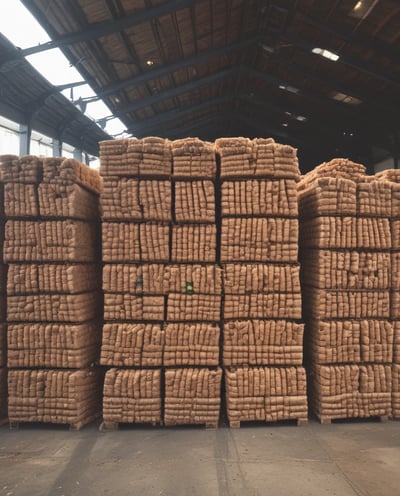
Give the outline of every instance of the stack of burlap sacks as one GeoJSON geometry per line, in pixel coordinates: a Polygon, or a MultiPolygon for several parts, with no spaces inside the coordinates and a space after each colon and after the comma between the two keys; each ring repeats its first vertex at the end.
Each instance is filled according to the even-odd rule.
{"type": "Polygon", "coordinates": [[[78,429],[100,415],[101,377],[97,370],[89,367],[98,360],[100,344],[101,288],[99,249],[100,222],[98,197],[101,185],[99,174],[73,159],[5,156],[0,157],[1,178],[4,184],[6,226],[5,230],[4,261],[8,266],[7,290],[8,392],[8,415],[10,422],[46,422],[68,424],[78,429]]]}
{"type": "Polygon", "coordinates": [[[7,345],[6,311],[6,267],[3,262],[4,227],[4,186],[0,181],[0,424],[6,421],[7,417],[7,351],[6,353],[7,345]]]}
{"type": "Polygon", "coordinates": [[[144,138],[102,142],[100,148],[101,170],[104,180],[104,189],[101,197],[103,221],[103,284],[105,303],[101,363],[112,368],[106,373],[103,404],[104,427],[112,427],[119,423],[207,424],[216,426],[219,416],[221,371],[216,368],[219,358],[219,329],[221,290],[221,271],[215,266],[216,251],[215,201],[214,196],[215,158],[212,146],[195,139],[172,142],[159,138],[144,138]]]}
{"type": "Polygon", "coordinates": [[[271,139],[222,138],[216,141],[216,148],[220,158],[221,202],[221,260],[224,277],[223,335],[223,363],[225,367],[225,377],[227,412],[231,426],[239,426],[241,421],[275,421],[295,419],[300,423],[307,421],[306,375],[303,366],[303,326],[300,322],[301,316],[301,300],[298,257],[298,216],[296,182],[299,178],[298,163],[295,150],[291,147],[277,144],[271,139]]]}
{"type": "MultiPolygon", "coordinates": [[[[301,266],[304,307],[306,322],[305,345],[308,361],[311,405],[315,414],[322,422],[340,418],[390,416],[391,407],[393,340],[393,327],[390,322],[391,250],[392,245],[390,223],[392,212],[392,188],[390,182],[366,175],[364,166],[342,159],[336,159],[318,166],[315,170],[304,176],[299,184],[301,266]]],[[[398,314],[392,305],[392,316],[398,314]]]]}
{"type": "Polygon", "coordinates": [[[392,417],[400,419],[400,170],[388,170],[376,175],[377,180],[389,183],[392,191],[391,212],[391,234],[392,242],[391,265],[391,276],[390,280],[391,294],[391,321],[393,328],[393,355],[392,378],[392,417]]]}

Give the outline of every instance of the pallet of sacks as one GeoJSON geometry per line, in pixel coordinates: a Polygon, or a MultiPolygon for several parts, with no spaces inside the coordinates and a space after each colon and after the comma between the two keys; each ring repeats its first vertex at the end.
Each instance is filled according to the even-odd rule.
{"type": "Polygon", "coordinates": [[[329,423],[333,420],[357,417],[388,417],[390,410],[394,332],[390,318],[393,306],[390,288],[391,283],[392,243],[391,231],[392,187],[374,176],[367,176],[363,165],[354,163],[346,159],[335,159],[319,166],[313,171],[304,176],[298,185],[299,196],[301,273],[304,300],[305,330],[305,346],[309,379],[310,403],[313,412],[322,423],[329,423]]]}
{"type": "Polygon", "coordinates": [[[252,421],[274,422],[284,420],[296,420],[299,426],[308,422],[308,413],[306,383],[306,374],[303,367],[278,367],[264,366],[262,367],[234,367],[225,369],[226,396],[228,408],[228,418],[230,427],[240,427],[241,422],[252,421]]]}
{"type": "Polygon", "coordinates": [[[74,159],[2,156],[0,160],[0,168],[5,187],[5,209],[6,221],[4,252],[4,261],[9,264],[7,286],[8,360],[8,409],[10,423],[31,422],[66,423],[78,429],[100,415],[99,396],[101,390],[102,374],[94,366],[99,360],[100,320],[102,301],[99,265],[100,224],[99,195],[102,183],[99,174],[74,159]]]}
{"type": "Polygon", "coordinates": [[[0,425],[7,420],[7,416],[7,356],[7,328],[5,323],[0,323],[0,425]]]}
{"type": "Polygon", "coordinates": [[[188,424],[205,424],[206,428],[214,429],[218,427],[221,401],[221,389],[222,369],[218,368],[214,369],[206,368],[173,368],[165,370],[165,389],[164,412],[164,421],[166,426],[170,426],[188,424]]]}
{"type": "Polygon", "coordinates": [[[162,423],[161,377],[162,373],[160,369],[123,369],[113,368],[106,371],[103,394],[103,422],[101,426],[101,430],[116,429],[120,423],[143,423],[147,424],[158,425],[162,423]]]}
{"type": "Polygon", "coordinates": [[[314,365],[310,372],[315,375],[315,381],[311,383],[310,399],[313,409],[321,423],[330,423],[334,419],[378,417],[385,421],[389,416],[391,410],[392,392],[392,366],[381,364],[368,364],[364,365],[354,364],[344,365],[314,365]]]}
{"type": "Polygon", "coordinates": [[[302,307],[300,285],[300,268],[298,262],[298,224],[297,183],[300,177],[296,152],[292,147],[277,144],[271,139],[221,138],[215,143],[220,160],[221,202],[221,259],[224,276],[223,322],[222,327],[223,340],[222,351],[225,374],[225,387],[227,414],[231,427],[239,427],[241,422],[256,421],[267,422],[289,420],[305,423],[307,419],[306,377],[303,365],[303,342],[302,307]]]}
{"type": "Polygon", "coordinates": [[[36,370],[18,369],[9,369],[8,374],[8,395],[9,421],[12,427],[20,423],[33,422],[67,424],[74,430],[78,430],[98,417],[101,407],[101,372],[93,369],[68,370],[46,369],[36,370]]]}
{"type": "Polygon", "coordinates": [[[390,204],[391,208],[391,215],[390,219],[391,229],[392,250],[391,255],[391,278],[390,283],[391,295],[390,307],[394,336],[392,376],[392,407],[391,416],[396,419],[400,419],[400,238],[399,234],[400,220],[400,175],[398,170],[390,169],[376,174],[376,178],[384,185],[391,188],[392,195],[390,204]]]}

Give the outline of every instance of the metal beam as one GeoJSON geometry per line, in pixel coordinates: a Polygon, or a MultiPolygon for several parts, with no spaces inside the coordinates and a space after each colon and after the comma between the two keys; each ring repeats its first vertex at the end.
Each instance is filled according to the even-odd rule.
{"type": "Polygon", "coordinates": [[[239,67],[236,67],[212,74],[203,78],[197,79],[181,85],[177,87],[171,88],[156,95],[146,98],[140,100],[131,104],[125,105],[122,111],[119,111],[113,114],[119,117],[131,112],[134,112],[138,110],[170,98],[173,98],[187,92],[218,82],[239,72],[239,67]]]}
{"type": "MultiPolygon", "coordinates": [[[[355,69],[387,83],[398,85],[400,85],[400,81],[396,79],[387,71],[376,71],[372,65],[365,62],[362,63],[357,61],[356,59],[341,52],[336,52],[333,47],[332,51],[337,53],[340,57],[339,62],[330,62],[333,63],[342,63],[355,69]]],[[[281,37],[306,52],[311,53],[311,51],[318,43],[308,41],[304,40],[296,35],[291,33],[286,32],[280,34],[281,37]]],[[[321,48],[331,49],[331,48],[324,43],[325,46],[321,46],[321,48]]]]}
{"type": "Polygon", "coordinates": [[[108,96],[128,87],[143,84],[149,81],[161,78],[171,73],[185,68],[189,66],[198,64],[211,58],[223,55],[233,51],[248,47],[255,44],[257,40],[255,37],[247,40],[241,41],[204,51],[198,54],[175,62],[167,65],[162,66],[123,80],[104,86],[96,91],[96,94],[100,97],[108,96]]]}
{"type": "Polygon", "coordinates": [[[374,51],[381,56],[391,58],[393,63],[400,63],[400,52],[396,47],[376,38],[372,39],[369,37],[364,36],[359,33],[355,36],[352,34],[343,32],[333,28],[324,22],[319,18],[317,19],[310,15],[303,9],[297,7],[296,10],[298,11],[308,24],[327,34],[331,37],[340,38],[351,44],[356,44],[368,50],[374,51]]]}
{"type": "Polygon", "coordinates": [[[196,118],[187,122],[181,123],[174,127],[168,127],[162,137],[172,138],[171,137],[182,132],[186,133],[191,131],[195,128],[199,127],[203,125],[211,125],[215,122],[220,122],[218,121],[224,120],[231,114],[230,112],[221,114],[214,111],[200,117],[201,118],[196,118]]]}
{"type": "Polygon", "coordinates": [[[217,97],[193,106],[186,106],[183,108],[162,113],[150,118],[145,119],[137,122],[128,127],[128,132],[132,133],[137,136],[142,136],[147,134],[142,131],[151,128],[160,129],[165,123],[175,119],[179,119],[186,115],[194,114],[210,107],[224,103],[235,98],[235,94],[225,94],[225,95],[217,97]]]}
{"type": "MultiPolygon", "coordinates": [[[[133,14],[123,17],[119,19],[90,24],[86,29],[60,36],[57,38],[48,42],[21,50],[20,55],[27,56],[56,48],[100,38],[153,20],[181,9],[189,7],[195,4],[199,0],[171,0],[155,7],[143,9],[133,14]]],[[[22,0],[22,3],[38,18],[38,10],[32,8],[32,2],[29,0],[22,0]]],[[[41,16],[45,17],[45,13],[40,11],[41,16]]],[[[39,18],[39,23],[43,20],[39,18]]]]}

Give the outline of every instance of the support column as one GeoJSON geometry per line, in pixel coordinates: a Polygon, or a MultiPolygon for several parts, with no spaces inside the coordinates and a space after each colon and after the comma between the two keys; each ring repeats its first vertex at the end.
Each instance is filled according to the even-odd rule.
{"type": "Polygon", "coordinates": [[[78,161],[82,162],[83,154],[82,155],[82,150],[75,148],[73,154],[74,159],[78,160],[78,161]]]}
{"type": "Polygon", "coordinates": [[[62,141],[58,139],[53,139],[53,157],[61,157],[62,155],[62,141]]]}
{"type": "Polygon", "coordinates": [[[30,152],[30,148],[31,136],[32,128],[30,124],[20,124],[19,129],[20,136],[19,149],[19,155],[28,155],[30,152]]]}

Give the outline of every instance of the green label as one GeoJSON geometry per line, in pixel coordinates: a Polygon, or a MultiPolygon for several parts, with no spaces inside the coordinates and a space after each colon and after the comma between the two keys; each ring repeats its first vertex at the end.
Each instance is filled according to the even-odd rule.
{"type": "Polygon", "coordinates": [[[185,290],[186,293],[189,294],[193,294],[194,290],[193,282],[186,281],[185,290]]]}

